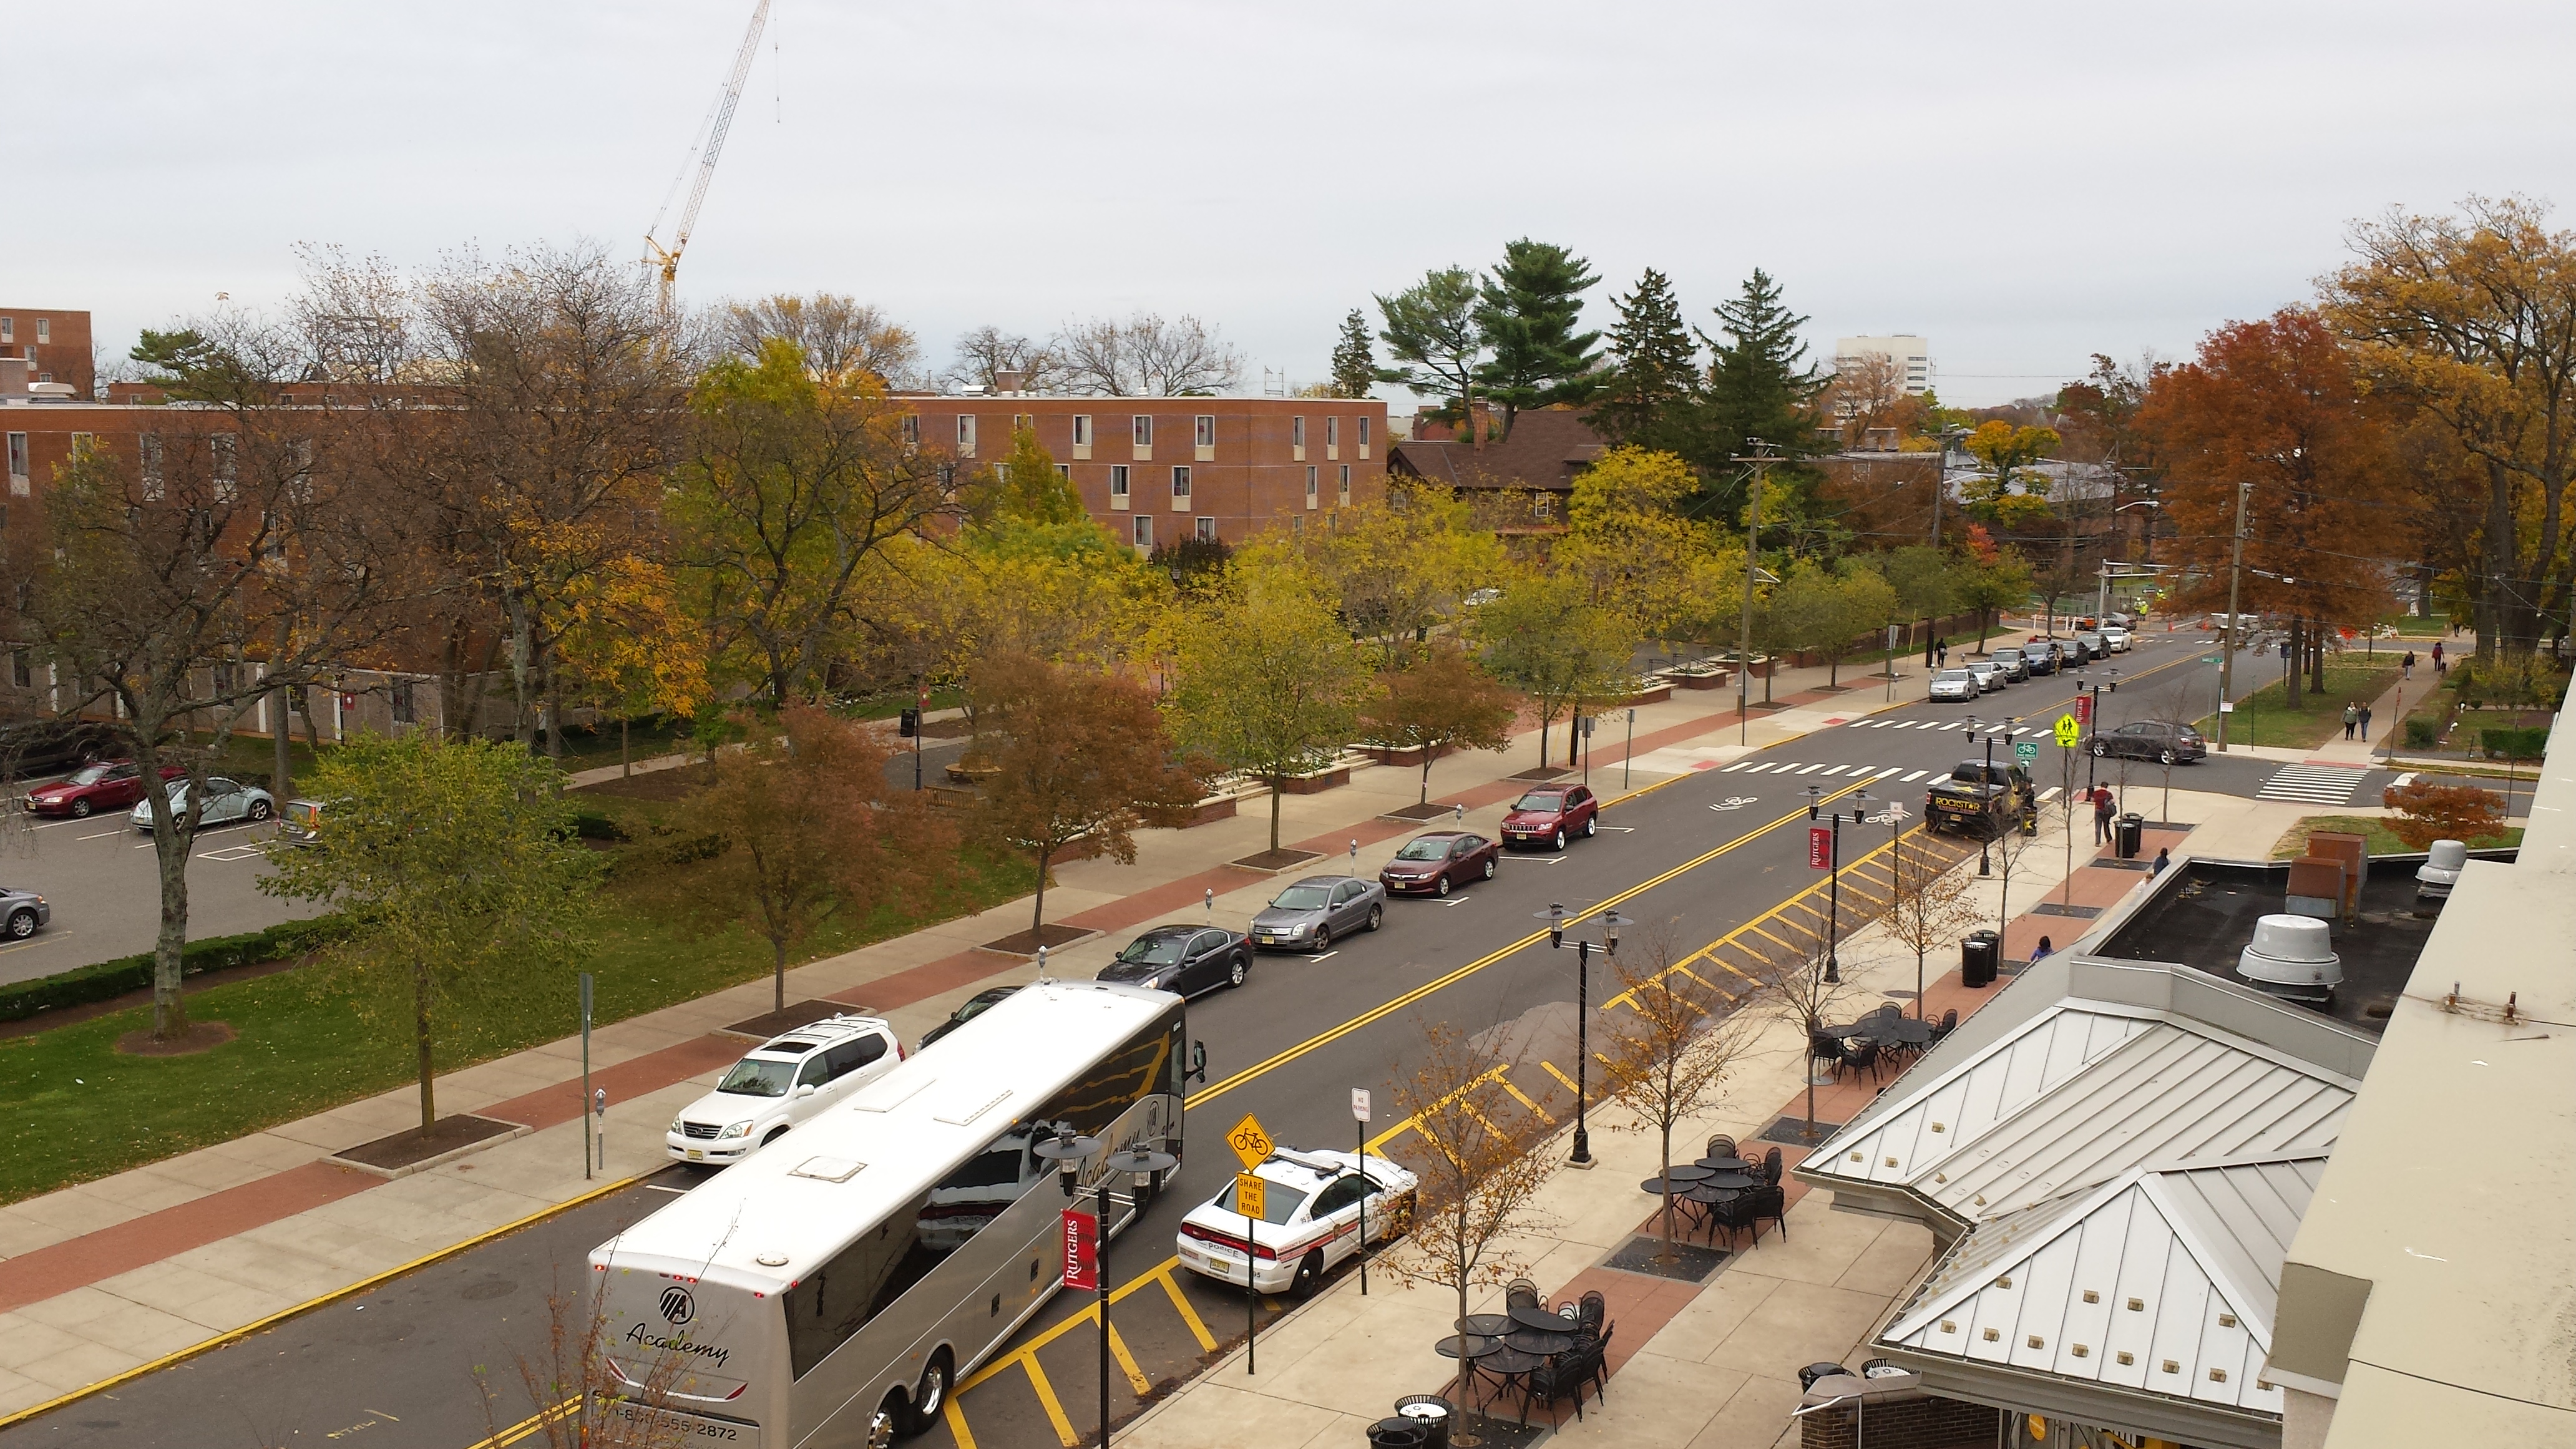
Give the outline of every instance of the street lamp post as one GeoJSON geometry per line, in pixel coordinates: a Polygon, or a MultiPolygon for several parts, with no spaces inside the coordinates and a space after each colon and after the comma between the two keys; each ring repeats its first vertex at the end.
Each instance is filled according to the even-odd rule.
{"type": "MultiPolygon", "coordinates": [[[[1856,824],[1862,821],[1871,799],[1867,787],[1862,787],[1851,798],[1854,808],[1848,813],[1838,807],[1830,816],[1829,867],[1829,920],[1825,974],[1823,979],[1830,984],[1840,984],[1838,964],[1839,862],[1839,829],[1846,819],[1856,824]]],[[[1809,808],[1811,821],[1826,818],[1820,815],[1821,784],[1811,784],[1806,787],[1810,797],[1809,808]]]]}
{"type": "MultiPolygon", "coordinates": [[[[1110,1188],[1116,1175],[1128,1174],[1134,1193],[1125,1203],[1141,1208],[1145,1194],[1158,1175],[1179,1165],[1176,1156],[1136,1144],[1105,1158],[1104,1171],[1095,1184],[1096,1228],[1094,1271],[1100,1329],[1099,1420],[1101,1449],[1107,1449],[1110,1438],[1111,1291],[1106,1261],[1112,1209],[1121,1204],[1110,1188]]],[[[1098,1139],[1076,1134],[1059,1122],[1052,1137],[1033,1146],[1033,1155],[1057,1165],[1061,1187],[1068,1201],[1077,1197],[1080,1164],[1103,1146],[1098,1139]]],[[[1246,1264],[1248,1276],[1252,1261],[1247,1238],[1246,1264]]]]}
{"type": "MultiPolygon", "coordinates": [[[[1569,1166],[1587,1169],[1595,1164],[1589,1150],[1587,1114],[1588,1082],[1588,960],[1594,943],[1580,938],[1574,943],[1578,952],[1576,1124],[1569,1166]]],[[[1565,945],[1564,932],[1568,917],[1561,903],[1551,903],[1547,910],[1535,914],[1537,919],[1548,921],[1551,949],[1560,949],[1565,945]]],[[[1614,910],[1601,913],[1599,920],[1603,930],[1605,952],[1615,961],[1620,928],[1635,923],[1614,910]]]]}
{"type": "MultiPolygon", "coordinates": [[[[2085,680],[2079,675],[2079,690],[2089,691],[2091,697],[2090,722],[2097,741],[2103,727],[2100,698],[2104,690],[2103,682],[2085,680]]],[[[2095,748],[2088,749],[2088,796],[2098,784],[2098,766],[2099,752],[2098,743],[2095,748]]],[[[2117,666],[2110,666],[2107,671],[2109,678],[2109,690],[2116,693],[2119,670],[2117,666]]]]}
{"type": "MultiPolygon", "coordinates": [[[[1892,800],[1878,813],[1867,817],[1869,823],[1889,825],[1891,832],[1891,913],[1899,908],[1905,882],[1903,870],[1901,840],[1904,823],[1911,816],[1901,802],[1892,800]]],[[[1918,984],[1916,994],[1918,1020],[1923,1019],[1923,1001],[1922,958],[1918,954],[1918,984]]]]}

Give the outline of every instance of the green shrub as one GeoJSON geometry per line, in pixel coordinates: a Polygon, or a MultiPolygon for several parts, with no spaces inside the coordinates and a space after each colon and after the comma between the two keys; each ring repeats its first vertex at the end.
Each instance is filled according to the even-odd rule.
{"type": "Polygon", "coordinates": [[[2527,760],[2540,758],[2545,749],[2549,729],[2537,726],[2516,728],[2494,727],[2484,728],[2480,731],[2482,751],[2489,757],[2511,760],[2527,760]]]}
{"type": "MultiPolygon", "coordinates": [[[[108,1000],[152,986],[154,957],[146,953],[99,963],[46,977],[0,987],[0,1021],[22,1020],[47,1010],[108,1000]]],[[[213,970],[285,959],[315,948],[337,925],[328,917],[315,920],[285,922],[261,931],[189,942],[183,947],[182,978],[213,970]]]]}
{"type": "Polygon", "coordinates": [[[572,822],[575,838],[615,842],[625,842],[631,839],[629,832],[612,817],[595,811],[584,810],[575,812],[572,822]]]}
{"type": "Polygon", "coordinates": [[[2404,725],[2404,745],[2411,749],[2428,749],[2437,746],[2439,737],[2439,726],[2435,720],[2420,718],[2408,718],[2404,725]]]}

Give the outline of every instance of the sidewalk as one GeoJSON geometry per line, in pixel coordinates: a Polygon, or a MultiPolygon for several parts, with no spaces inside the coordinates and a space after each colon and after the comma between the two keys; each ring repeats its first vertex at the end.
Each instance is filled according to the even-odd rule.
{"type": "MultiPolygon", "coordinates": [[[[1614,1325],[1607,1396],[1557,1427],[1561,1439],[1633,1449],[1755,1449],[1797,1442],[1788,1414],[1801,1399],[1796,1370],[1814,1361],[1857,1363],[1863,1346],[1930,1260],[1934,1242],[1920,1225],[1836,1211],[1787,1177],[1788,1222],[1696,1284],[1623,1272],[1603,1262],[1633,1237],[1656,1234],[1660,1204],[1637,1185],[1657,1172],[1654,1136],[1611,1108],[1592,1114],[1596,1171],[1556,1173],[1531,1214],[1546,1225],[1510,1245],[1552,1305],[1597,1287],[1606,1296],[1614,1325]]],[[[1349,1274],[1263,1334],[1257,1376],[1234,1353],[1149,1410],[1119,1436],[1137,1449],[1195,1449],[1240,1438],[1240,1426],[1257,1423],[1278,1449],[1342,1449],[1365,1442],[1366,1429],[1404,1393],[1450,1393],[1455,1366],[1430,1349],[1452,1326],[1454,1288],[1410,1287],[1381,1271],[1364,1300],[1349,1274]]],[[[1746,1142],[1806,1112],[1804,1039],[1794,1022],[1772,1016],[1713,1111],[1675,1132],[1677,1159],[1717,1131],[1746,1142]]],[[[2177,857],[2260,858],[2303,807],[2177,790],[2173,812],[2193,829],[2149,832],[2148,850],[2165,844],[2177,857]]],[[[1876,924],[1844,941],[1840,955],[1853,1015],[1884,999],[1910,1002],[1915,961],[1876,924]]],[[[2057,901],[2067,886],[2053,812],[2012,886],[2015,901],[2057,901]]],[[[2106,906],[2149,882],[2142,872],[2098,865],[2079,848],[2072,900],[2106,906]]],[[[1925,988],[1926,1015],[1971,1014],[1995,993],[1964,988],[1955,961],[1925,988]]],[[[2024,912],[2007,927],[2007,959],[2020,960],[2044,929],[2060,931],[2069,950],[2086,922],[2024,912]]],[[[1881,1086],[1854,1081],[1815,1088],[1818,1122],[1841,1123],[1881,1086]]],[[[1499,1311],[1501,1291],[1486,1287],[1471,1294],[1471,1312],[1499,1311]]],[[[1793,1167],[1805,1149],[1766,1141],[1793,1167]]],[[[1992,912],[1999,887],[1983,881],[1977,898],[1992,912]]]]}
{"type": "MultiPolygon", "coordinates": [[[[416,1093],[405,1088],[0,1210],[0,1424],[482,1241],[663,1166],[662,1126],[749,1045],[720,1028],[768,1010],[771,987],[762,980],[594,1030],[592,1083],[608,1090],[608,1170],[595,1182],[582,1177],[579,1041],[561,1040],[447,1074],[438,1084],[442,1110],[492,1116],[537,1130],[459,1160],[391,1182],[325,1161],[329,1155],[416,1122],[416,1093]]],[[[1049,895],[1050,920],[1102,933],[1050,953],[1057,973],[1082,977],[1111,958],[1116,933],[1185,910],[1242,923],[1276,890],[1275,878],[1219,864],[1267,845],[1267,803],[1190,831],[1141,832],[1133,867],[1093,859],[1061,867],[1049,895]]],[[[824,998],[887,1017],[912,1041],[976,988],[1035,976],[1029,960],[979,948],[1029,924],[1025,899],[792,970],[789,999],[824,998]]],[[[1373,871],[1419,824],[1379,819],[1380,812],[1415,802],[1418,767],[1374,767],[1339,789],[1283,800],[1283,840],[1325,854],[1328,869],[1357,842],[1359,868],[1373,871]]],[[[1696,741],[1687,766],[1637,769],[1637,785],[1736,757],[1732,691],[1677,691],[1673,701],[1637,707],[1636,756],[1696,741]]],[[[1501,754],[1452,755],[1432,769],[1432,799],[1462,805],[1487,831],[1525,784],[1509,776],[1536,763],[1535,731],[1501,754]]],[[[1818,693],[1825,670],[1784,671],[1773,690],[1784,708],[1752,717],[1753,749],[1885,707],[1874,689],[1818,693]]],[[[1623,736],[1603,731],[1592,752],[1593,777],[1605,789],[1628,751],[1623,736]]]]}

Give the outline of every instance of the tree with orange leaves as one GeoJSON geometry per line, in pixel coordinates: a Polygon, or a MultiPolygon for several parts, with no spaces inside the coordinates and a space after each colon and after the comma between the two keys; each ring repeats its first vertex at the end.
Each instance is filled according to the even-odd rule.
{"type": "MultiPolygon", "coordinates": [[[[2173,561],[2181,566],[2177,597],[2187,607],[2226,607],[2239,487],[2249,488],[2239,609],[2287,617],[2293,656],[2311,663],[2323,688],[2322,631],[2335,626],[2369,627],[2387,606],[2386,564],[2412,556],[2401,493],[2401,470],[2391,430],[2368,408],[2351,353],[2312,309],[2292,306],[2264,319],[2227,324],[2208,335],[2195,358],[2156,377],[2139,415],[2140,427],[2154,438],[2171,477],[2164,497],[2176,532],[2173,561]]],[[[2289,704],[2297,708],[2295,670],[2289,704]]]]}

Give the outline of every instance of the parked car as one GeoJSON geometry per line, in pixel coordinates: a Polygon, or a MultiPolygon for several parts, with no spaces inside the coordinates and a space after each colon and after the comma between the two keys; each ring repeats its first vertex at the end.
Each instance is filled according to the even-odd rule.
{"type": "Polygon", "coordinates": [[[50,906],[44,897],[32,892],[0,887],[0,923],[8,940],[25,940],[50,923],[50,906]]]}
{"type": "Polygon", "coordinates": [[[2060,641],[2061,663],[2063,667],[2080,667],[2090,663],[2097,654],[2080,636],[2060,641]]]}
{"type": "MultiPolygon", "coordinates": [[[[267,820],[274,814],[274,801],[265,788],[243,785],[226,777],[214,776],[205,780],[206,797],[199,821],[201,827],[245,821],[254,823],[267,820]]],[[[152,829],[151,803],[147,799],[135,806],[129,817],[135,829],[148,832],[152,829]]],[[[182,784],[170,788],[169,799],[174,815],[184,814],[188,806],[189,786],[182,784]]]]}
{"type": "Polygon", "coordinates": [[[1445,897],[1455,888],[1495,877],[1500,850],[1499,843],[1471,833],[1450,831],[1423,834],[1403,846],[1380,872],[1379,881],[1388,894],[1428,894],[1445,897]]]}
{"type": "Polygon", "coordinates": [[[1501,825],[1504,844],[1564,849],[1569,837],[1577,835],[1588,837],[1597,833],[1598,800],[1586,787],[1579,785],[1544,785],[1525,792],[1508,811],[1501,825]]]}
{"type": "Polygon", "coordinates": [[[974,995],[952,1012],[948,1019],[928,1031],[921,1040],[920,1046],[925,1048],[956,1030],[1020,988],[1016,985],[988,989],[974,995]]]}
{"type": "Polygon", "coordinates": [[[1253,953],[1250,936],[1208,926],[1166,925],[1149,929],[1124,946],[1112,963],[1096,974],[1096,980],[1134,985],[1190,997],[1225,986],[1240,986],[1245,981],[1253,953]]]}
{"type": "Polygon", "coordinates": [[[1280,1147],[1251,1171],[1265,1183],[1261,1213],[1247,1224],[1231,1180],[1213,1200],[1189,1211],[1176,1240],[1181,1264],[1197,1273],[1243,1286],[1249,1273],[1258,1292],[1310,1295],[1329,1271],[1370,1243],[1391,1241],[1410,1229],[1418,1204],[1418,1178],[1389,1157],[1371,1155],[1364,1164],[1355,1153],[1280,1147]]]}
{"type": "Polygon", "coordinates": [[[1984,692],[1975,674],[1966,668],[1942,670],[1935,674],[1928,687],[1928,698],[1933,701],[1958,700],[1974,700],[1984,692]]]}
{"type": "Polygon", "coordinates": [[[324,806],[323,802],[301,798],[288,801],[280,816],[279,839],[297,847],[306,847],[318,843],[321,832],[320,827],[324,806]]]}
{"type": "Polygon", "coordinates": [[[115,725],[100,721],[84,721],[48,716],[0,721],[0,770],[10,779],[24,779],[111,760],[127,748],[115,725]]]}
{"type": "Polygon", "coordinates": [[[2208,755],[2206,738],[2189,725],[2141,720],[2093,735],[2089,748],[2095,757],[2117,757],[2150,760],[2165,764],[2198,762],[2208,755]]]}
{"type": "Polygon", "coordinates": [[[729,1164],[764,1146],[830,1107],[867,1081],[891,1069],[904,1055],[891,1027],[880,1018],[841,1014],[791,1031],[762,1044],[736,1062],[710,1092],[682,1110],[666,1132],[666,1152],[676,1161],[729,1164]]]}
{"type": "Polygon", "coordinates": [[[2000,669],[2008,682],[2022,682],[2027,680],[2031,673],[2028,661],[2019,647],[2005,646],[1994,649],[1989,660],[2000,669]]]}
{"type": "Polygon", "coordinates": [[[2054,643],[2049,641],[2039,641],[2020,646],[2023,660],[2032,676],[2056,673],[2060,667],[2061,659],[2054,643]]]}
{"type": "MultiPolygon", "coordinates": [[[[21,805],[29,814],[85,818],[99,811],[132,806],[144,797],[144,784],[138,764],[130,761],[89,763],[62,780],[31,789],[22,796],[21,805]]],[[[182,766],[159,766],[159,774],[164,781],[184,779],[187,772],[182,766]]]]}
{"type": "Polygon", "coordinates": [[[1990,660],[1976,660],[1965,666],[1978,680],[1982,692],[1989,693],[2001,691],[2008,681],[2001,667],[1990,660]]]}
{"type": "Polygon", "coordinates": [[[2075,643],[2087,654],[2087,662],[2107,657],[2111,650],[2105,636],[2097,630],[2089,630],[2075,635],[2075,643]]]}
{"type": "Polygon", "coordinates": [[[1386,892],[1378,882],[1350,876],[1329,875],[1304,878],[1287,887],[1252,919],[1250,934],[1256,948],[1322,952],[1339,936],[1363,930],[1376,931],[1383,923],[1386,892]]]}
{"type": "Polygon", "coordinates": [[[2131,644],[2131,633],[2129,629],[2115,624],[2106,624],[2099,632],[2108,650],[2113,653],[2129,652],[2131,644]]]}
{"type": "Polygon", "coordinates": [[[1999,839],[2035,809],[2035,796],[2028,772],[2019,765],[1968,760],[1956,765],[1949,776],[1928,781],[1924,807],[1924,828],[1932,833],[1948,830],[1990,840],[1999,839]]]}

